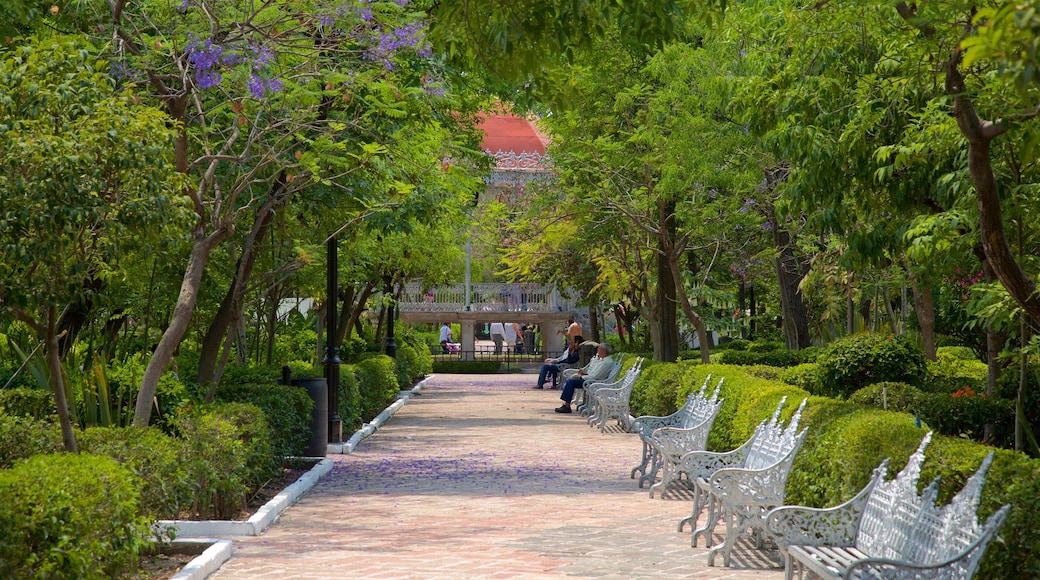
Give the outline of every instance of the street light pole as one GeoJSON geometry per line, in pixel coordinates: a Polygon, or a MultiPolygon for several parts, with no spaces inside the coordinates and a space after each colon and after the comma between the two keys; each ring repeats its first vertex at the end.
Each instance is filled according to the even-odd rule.
{"type": "Polygon", "coordinates": [[[332,236],[327,241],[327,268],[326,275],[327,279],[326,310],[327,314],[326,327],[325,356],[323,362],[327,386],[328,416],[328,439],[330,443],[338,443],[342,441],[342,421],[338,413],[339,405],[339,379],[341,359],[339,355],[340,349],[336,342],[338,318],[337,312],[338,296],[338,236],[332,236]]]}

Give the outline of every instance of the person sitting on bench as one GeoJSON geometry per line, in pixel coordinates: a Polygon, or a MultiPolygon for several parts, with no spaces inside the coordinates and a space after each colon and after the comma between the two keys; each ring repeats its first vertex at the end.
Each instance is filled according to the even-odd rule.
{"type": "Polygon", "coordinates": [[[566,381],[560,397],[564,404],[554,410],[558,413],[572,413],[570,403],[577,388],[582,388],[586,380],[594,381],[606,379],[610,373],[612,363],[609,346],[605,343],[600,343],[597,349],[597,355],[587,365],[571,378],[566,381]]]}

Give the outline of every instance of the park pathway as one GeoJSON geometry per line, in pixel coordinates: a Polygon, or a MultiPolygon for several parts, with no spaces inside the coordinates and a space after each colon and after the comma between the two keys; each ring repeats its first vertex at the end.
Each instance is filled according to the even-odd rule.
{"type": "Polygon", "coordinates": [[[605,434],[590,428],[580,416],[555,414],[559,391],[529,389],[536,377],[529,374],[503,375],[439,375],[351,455],[336,455],[334,469],[260,537],[235,539],[235,556],[210,578],[217,580],[261,579],[518,578],[677,578],[778,579],[783,577],[778,552],[759,552],[743,541],[733,550],[733,568],[708,568],[705,549],[689,547],[689,533],[676,533],[676,522],[690,512],[691,500],[678,492],[665,499],[652,499],[628,477],[641,452],[637,436],[614,429],[605,434]]]}

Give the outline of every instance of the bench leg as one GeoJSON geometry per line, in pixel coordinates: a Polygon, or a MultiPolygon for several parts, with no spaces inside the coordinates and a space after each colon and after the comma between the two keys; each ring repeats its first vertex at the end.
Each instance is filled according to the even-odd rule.
{"type": "MultiPolygon", "coordinates": [[[[735,514],[726,513],[722,516],[726,519],[726,536],[724,542],[720,545],[710,549],[708,555],[708,564],[711,568],[715,566],[715,555],[721,552],[723,555],[723,566],[727,567],[730,566],[730,552],[737,539],[740,534],[737,524],[739,517],[735,514]]],[[[710,538],[711,531],[709,528],[708,533],[710,538]]]]}
{"type": "MultiPolygon", "coordinates": [[[[646,475],[646,470],[651,460],[652,448],[646,441],[643,441],[643,445],[642,456],[640,464],[633,468],[632,469],[630,475],[630,479],[635,479],[637,470],[641,476],[646,475]]],[[[642,487],[642,477],[640,477],[640,487],[642,487]]]]}
{"type": "Polygon", "coordinates": [[[700,489],[698,485],[696,489],[700,492],[702,499],[707,505],[707,514],[704,526],[693,531],[691,539],[691,547],[696,547],[697,536],[702,535],[705,540],[705,547],[711,548],[713,543],[713,533],[720,516],[719,506],[714,497],[700,489]]]}
{"type": "Polygon", "coordinates": [[[661,467],[661,455],[656,450],[652,450],[650,459],[651,463],[649,470],[650,471],[639,478],[639,487],[642,488],[645,483],[653,484],[655,482],[661,467]]]}

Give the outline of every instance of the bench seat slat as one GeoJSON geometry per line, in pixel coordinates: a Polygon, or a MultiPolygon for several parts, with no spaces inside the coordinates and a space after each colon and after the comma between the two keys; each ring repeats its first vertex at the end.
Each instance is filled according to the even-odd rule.
{"type": "Polygon", "coordinates": [[[791,558],[799,562],[805,567],[821,577],[840,577],[851,563],[870,557],[854,547],[806,546],[792,546],[787,550],[791,558]]]}

